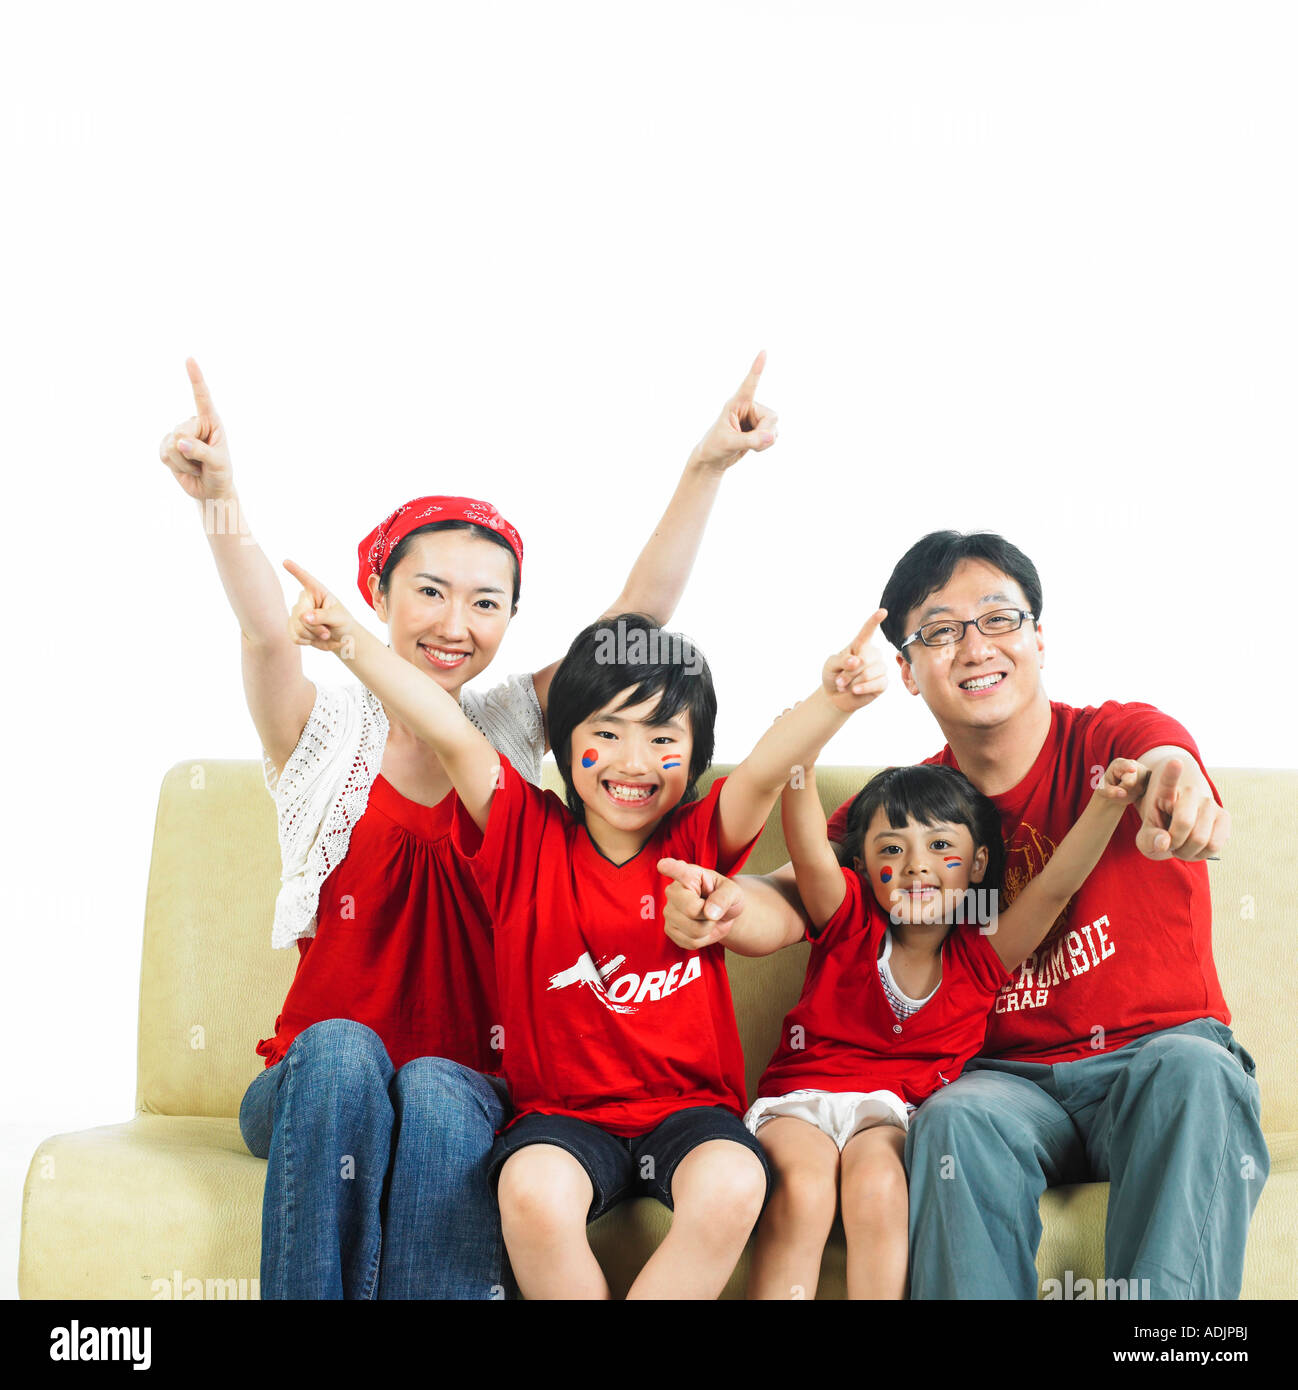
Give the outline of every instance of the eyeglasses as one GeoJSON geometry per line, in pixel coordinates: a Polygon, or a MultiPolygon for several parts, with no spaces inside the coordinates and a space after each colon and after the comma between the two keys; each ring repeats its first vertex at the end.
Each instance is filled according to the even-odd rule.
{"type": "Polygon", "coordinates": [[[902,650],[918,639],[923,645],[931,647],[953,645],[962,640],[968,626],[973,625],[983,634],[990,637],[1003,636],[1018,630],[1025,620],[1035,623],[1035,615],[1027,610],[1001,609],[984,614],[973,620],[956,620],[944,619],[925,624],[905,639],[901,645],[902,650]]]}

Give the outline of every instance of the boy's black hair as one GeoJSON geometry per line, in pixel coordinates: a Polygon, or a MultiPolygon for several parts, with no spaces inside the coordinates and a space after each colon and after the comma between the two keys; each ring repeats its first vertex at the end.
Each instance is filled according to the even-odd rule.
{"type": "Polygon", "coordinates": [[[967,777],[956,769],[937,764],[921,764],[887,768],[871,778],[850,804],[842,845],[849,855],[865,857],[864,837],[877,811],[882,808],[892,829],[902,830],[910,819],[925,825],[942,823],[965,826],[971,833],[975,849],[982,847],[988,851],[987,867],[978,889],[999,891],[1003,885],[1005,855],[1000,815],[994,803],[974,787],[967,777]]]}
{"type": "Polygon", "coordinates": [[[908,614],[923,603],[924,599],[947,583],[958,564],[967,559],[980,560],[999,570],[1017,583],[1024,594],[1028,609],[1039,619],[1042,607],[1041,582],[1035,565],[1024,553],[1000,535],[990,532],[962,533],[951,529],[929,533],[916,542],[897,563],[885,586],[879,605],[889,611],[881,629],[884,635],[898,650],[909,633],[905,626],[908,614]]]}
{"type": "Polygon", "coordinates": [[[652,718],[665,721],[687,710],[693,742],[687,786],[680,805],[698,798],[697,781],[712,762],[717,701],[711,673],[700,651],[682,634],[663,630],[645,615],[630,613],[596,621],[577,635],[557,669],[549,689],[547,715],[551,744],[566,791],[567,806],[578,819],[584,819],[584,804],[573,787],[571,735],[579,724],[618,699],[616,708],[632,706],[658,696],[652,718]]]}
{"type": "Polygon", "coordinates": [[[521,585],[521,579],[518,562],[513,550],[504,537],[485,526],[460,519],[453,519],[426,524],[407,533],[392,551],[379,576],[378,592],[386,596],[388,592],[392,573],[407,553],[415,537],[431,532],[459,530],[472,532],[479,538],[488,540],[502,547],[510,558],[513,577],[513,593],[510,612],[517,608],[521,585]]]}

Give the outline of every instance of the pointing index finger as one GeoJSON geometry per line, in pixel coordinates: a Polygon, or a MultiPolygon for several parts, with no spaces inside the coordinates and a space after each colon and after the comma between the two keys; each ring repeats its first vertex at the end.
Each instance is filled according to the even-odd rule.
{"type": "Polygon", "coordinates": [[[1176,795],[1182,769],[1182,762],[1178,759],[1172,758],[1165,761],[1160,769],[1158,781],[1154,789],[1153,803],[1162,813],[1170,815],[1175,808],[1176,795]]]}
{"type": "Polygon", "coordinates": [[[329,593],[326,587],[317,580],[307,571],[290,560],[286,558],[283,562],[283,567],[302,584],[303,588],[310,591],[317,606],[322,606],[329,600],[329,593]]]}
{"type": "Polygon", "coordinates": [[[859,655],[863,647],[868,644],[887,615],[887,610],[881,608],[875,611],[849,646],[848,650],[854,655],[859,655]]]}
{"type": "Polygon", "coordinates": [[[752,402],[755,396],[760,378],[766,362],[766,354],[764,348],[757,355],[747,375],[735,394],[734,400],[752,402]]]}
{"type": "Polygon", "coordinates": [[[186,360],[186,368],[192,387],[197,413],[201,416],[216,418],[217,414],[210,392],[196,360],[191,357],[186,360]]]}

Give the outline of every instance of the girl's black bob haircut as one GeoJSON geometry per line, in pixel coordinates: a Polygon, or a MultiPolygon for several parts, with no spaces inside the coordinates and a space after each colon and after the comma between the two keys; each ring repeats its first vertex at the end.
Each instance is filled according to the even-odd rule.
{"type": "Polygon", "coordinates": [[[1003,886],[1005,855],[1000,816],[994,803],[975,788],[964,774],[953,768],[937,764],[921,764],[888,768],[874,775],[850,804],[842,845],[850,855],[864,857],[864,837],[877,811],[883,809],[890,828],[902,830],[911,819],[923,825],[948,824],[965,826],[971,833],[975,848],[986,848],[989,862],[979,888],[1000,890],[1003,886]]]}
{"type": "Polygon", "coordinates": [[[547,713],[551,745],[565,786],[567,806],[579,820],[584,818],[584,805],[572,784],[572,734],[578,725],[601,710],[630,707],[658,697],[651,718],[655,722],[668,720],[687,711],[693,742],[686,789],[681,804],[698,798],[697,782],[712,762],[717,701],[712,676],[703,655],[687,636],[660,628],[645,615],[629,613],[596,621],[577,635],[558,667],[549,690],[547,713]]]}
{"type": "Polygon", "coordinates": [[[389,590],[392,574],[410,549],[414,538],[427,533],[443,531],[469,531],[478,538],[490,541],[504,549],[510,560],[513,579],[513,591],[511,605],[511,614],[517,608],[521,584],[518,560],[508,542],[503,537],[486,526],[460,519],[453,519],[428,524],[414,529],[404,536],[391,553],[380,574],[378,588],[379,593],[386,596],[389,590]]]}

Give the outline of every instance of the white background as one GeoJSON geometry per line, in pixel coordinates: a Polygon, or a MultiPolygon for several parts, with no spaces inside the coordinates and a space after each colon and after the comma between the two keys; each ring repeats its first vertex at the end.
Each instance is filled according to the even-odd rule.
{"type": "MultiPolygon", "coordinates": [[[[0,50],[4,275],[0,369],[7,567],[6,921],[0,1292],[13,1295],[21,1174],[43,1135],[127,1119],[132,1106],[142,908],[158,782],[171,763],[258,753],[239,687],[236,627],[219,588],[195,510],[157,459],[158,438],[192,410],[182,360],[197,355],[226,423],[249,520],[274,562],[290,554],[352,597],[356,540],[407,496],[444,490],[488,497],[520,528],[528,547],[521,610],[485,682],[547,663],[614,595],[694,444],[761,346],[770,358],[760,397],[781,413],[780,443],[731,472],[677,623],[707,651],[719,688],[718,758],[736,760],[873,608],[891,565],[920,534],[941,527],[999,529],[1033,556],[1043,576],[1048,691],[1069,703],[1148,699],[1189,726],[1210,765],[1298,765],[1292,713],[1298,599],[1292,586],[1298,97],[1293,7],[1266,3],[695,4],[46,5],[10,10],[0,50]]],[[[898,685],[832,744],[825,761],[902,762],[936,750],[937,726],[898,685]]],[[[308,652],[308,673],[336,677],[331,658],[308,652]]]]}

